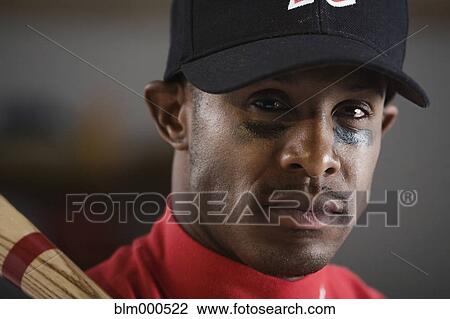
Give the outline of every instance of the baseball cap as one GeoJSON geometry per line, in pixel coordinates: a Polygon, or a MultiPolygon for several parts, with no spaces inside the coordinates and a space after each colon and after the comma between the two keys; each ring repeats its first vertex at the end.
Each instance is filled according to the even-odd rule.
{"type": "Polygon", "coordinates": [[[236,1],[224,0],[174,0],[172,4],[171,23],[171,42],[164,80],[169,81],[181,73],[194,85],[203,91],[216,94],[229,92],[264,79],[297,69],[343,65],[348,65],[371,70],[382,74],[390,80],[389,89],[403,96],[421,107],[428,107],[429,101],[424,89],[402,70],[404,61],[408,34],[408,8],[406,0],[243,0],[236,1]]]}

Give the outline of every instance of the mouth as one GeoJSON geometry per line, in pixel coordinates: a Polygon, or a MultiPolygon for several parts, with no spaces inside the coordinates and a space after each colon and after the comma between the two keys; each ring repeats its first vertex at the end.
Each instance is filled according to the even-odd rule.
{"type": "Polygon", "coordinates": [[[310,209],[294,208],[284,207],[277,205],[273,205],[266,207],[271,224],[295,230],[321,230],[325,228],[340,226],[343,227],[350,225],[351,218],[345,206],[333,200],[329,200],[321,206],[321,209],[314,208],[310,209]]]}

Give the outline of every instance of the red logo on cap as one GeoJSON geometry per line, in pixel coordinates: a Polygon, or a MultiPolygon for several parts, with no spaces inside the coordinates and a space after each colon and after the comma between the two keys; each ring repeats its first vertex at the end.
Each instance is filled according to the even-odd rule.
{"type": "MultiPolygon", "coordinates": [[[[331,6],[336,7],[343,7],[352,5],[356,4],[356,0],[327,0],[327,1],[331,6]]],[[[315,0],[290,0],[289,7],[288,5],[288,10],[294,9],[304,5],[311,4],[315,2],[315,0]]]]}

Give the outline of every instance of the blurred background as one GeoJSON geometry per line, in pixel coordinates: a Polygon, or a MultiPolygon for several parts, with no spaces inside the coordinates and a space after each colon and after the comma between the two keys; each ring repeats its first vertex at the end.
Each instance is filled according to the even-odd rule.
{"type": "MultiPolygon", "coordinates": [[[[74,223],[65,223],[65,194],[70,193],[170,192],[171,150],[158,136],[145,103],[139,96],[121,86],[30,29],[27,25],[51,38],[140,94],[148,81],[162,78],[169,41],[169,22],[170,0],[137,1],[98,0],[84,1],[0,1],[0,192],[4,195],[80,266],[85,269],[108,257],[116,248],[149,231],[149,225],[140,224],[132,219],[125,225],[113,220],[106,224],[91,224],[78,217],[74,223]]],[[[401,208],[400,228],[384,228],[384,218],[371,218],[370,228],[358,228],[351,234],[334,261],[352,269],[371,285],[393,298],[450,298],[450,236],[446,226],[450,223],[450,211],[446,200],[450,182],[448,121],[450,110],[447,106],[450,44],[450,2],[443,0],[411,0],[411,33],[426,25],[430,26],[409,40],[405,69],[424,86],[433,101],[431,109],[423,111],[401,98],[396,98],[401,112],[398,124],[386,137],[375,176],[372,200],[384,200],[384,189],[401,189],[418,190],[419,203],[411,208],[401,208]]],[[[0,278],[0,298],[20,298],[25,297],[17,288],[0,278]]]]}

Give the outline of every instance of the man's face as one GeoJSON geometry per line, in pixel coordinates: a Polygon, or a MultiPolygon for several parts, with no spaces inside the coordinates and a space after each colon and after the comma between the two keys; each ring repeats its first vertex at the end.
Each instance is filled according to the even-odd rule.
{"type": "MultiPolygon", "coordinates": [[[[231,93],[216,95],[196,91],[189,135],[189,177],[191,190],[197,192],[225,191],[227,195],[224,201],[226,205],[222,213],[229,215],[237,202],[241,213],[246,204],[253,215],[252,221],[265,219],[273,202],[276,208],[283,199],[304,199],[288,192],[273,192],[279,190],[297,190],[305,193],[311,198],[322,192],[327,192],[327,199],[341,200],[341,204],[329,206],[328,213],[335,217],[341,214],[358,215],[365,207],[355,207],[355,193],[342,196],[342,192],[369,191],[380,148],[386,84],[383,78],[368,71],[358,71],[333,84],[348,73],[351,68],[335,67],[292,73],[262,81],[231,93]]],[[[311,220],[303,213],[308,210],[314,215],[316,208],[278,209],[284,221],[277,225],[246,225],[236,222],[221,225],[195,224],[193,233],[200,233],[227,255],[264,273],[284,277],[302,276],[319,270],[330,261],[352,228],[351,224],[298,226],[302,221],[311,220]]],[[[202,206],[200,213],[206,217],[206,210],[202,206]]]]}

